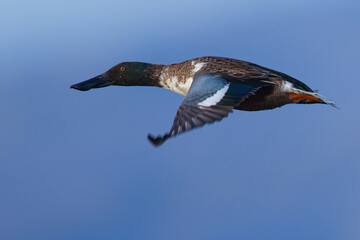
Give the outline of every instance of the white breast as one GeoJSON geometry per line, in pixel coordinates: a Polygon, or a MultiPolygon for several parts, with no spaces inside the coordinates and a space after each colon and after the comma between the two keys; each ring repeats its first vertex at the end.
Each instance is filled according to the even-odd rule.
{"type": "Polygon", "coordinates": [[[191,86],[193,81],[193,77],[192,76],[198,71],[206,64],[204,63],[196,63],[195,65],[194,60],[191,65],[193,65],[192,74],[191,73],[192,77],[185,78],[185,76],[177,77],[179,76],[173,76],[169,73],[173,72],[167,67],[165,68],[160,76],[160,84],[161,84],[163,88],[170,90],[181,95],[186,96],[191,86]]]}
{"type": "Polygon", "coordinates": [[[179,81],[178,77],[174,76],[176,77],[167,78],[164,82],[163,87],[181,95],[186,96],[187,93],[192,83],[193,79],[192,77],[186,79],[184,78],[179,81]]]}

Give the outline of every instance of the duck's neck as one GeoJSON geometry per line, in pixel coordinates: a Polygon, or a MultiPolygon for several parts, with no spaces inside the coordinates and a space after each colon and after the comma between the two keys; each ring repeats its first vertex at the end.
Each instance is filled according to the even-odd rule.
{"type": "Polygon", "coordinates": [[[147,68],[144,71],[144,77],[140,80],[138,82],[140,86],[153,86],[162,87],[162,86],[159,81],[160,81],[160,76],[165,65],[159,64],[148,64],[147,68]]]}

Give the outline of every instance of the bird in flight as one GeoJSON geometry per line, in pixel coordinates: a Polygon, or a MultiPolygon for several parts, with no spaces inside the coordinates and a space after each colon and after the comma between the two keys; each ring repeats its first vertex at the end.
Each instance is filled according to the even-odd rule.
{"type": "Polygon", "coordinates": [[[150,134],[148,136],[149,141],[156,146],[160,146],[169,138],[198,127],[221,120],[234,110],[256,111],[277,108],[289,103],[304,104],[322,103],[336,107],[333,101],[320,95],[302,82],[286,74],[248,62],[235,59],[220,57],[199,57],[179,63],[165,65],[140,62],[124,62],[116,65],[104,73],[85,81],[72,85],[71,88],[83,91],[112,85],[125,86],[154,86],[164,88],[185,96],[177,112],[172,126],[169,132],[156,137],[150,134]]]}

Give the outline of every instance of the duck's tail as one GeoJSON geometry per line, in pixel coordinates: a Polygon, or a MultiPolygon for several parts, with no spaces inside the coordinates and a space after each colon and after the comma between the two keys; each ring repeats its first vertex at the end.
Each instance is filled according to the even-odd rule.
{"type": "Polygon", "coordinates": [[[298,103],[320,103],[327,104],[331,106],[340,109],[335,105],[334,101],[317,93],[317,91],[312,92],[300,90],[296,89],[295,91],[289,93],[291,99],[294,100],[298,100],[298,103]]]}

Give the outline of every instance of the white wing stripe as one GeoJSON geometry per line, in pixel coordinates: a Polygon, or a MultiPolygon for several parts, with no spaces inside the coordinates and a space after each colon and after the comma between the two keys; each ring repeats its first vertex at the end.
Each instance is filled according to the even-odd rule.
{"type": "Polygon", "coordinates": [[[220,102],[225,95],[229,88],[230,84],[231,83],[228,83],[222,88],[215,93],[215,94],[199,103],[197,104],[200,106],[202,106],[207,107],[216,105],[219,101],[220,102]]]}

